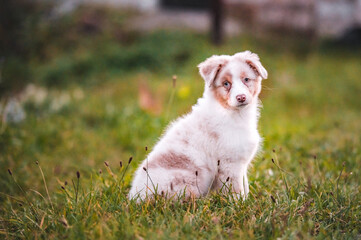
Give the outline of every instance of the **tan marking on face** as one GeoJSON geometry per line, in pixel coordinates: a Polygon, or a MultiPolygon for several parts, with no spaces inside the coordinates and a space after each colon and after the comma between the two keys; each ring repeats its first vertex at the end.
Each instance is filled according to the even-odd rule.
{"type": "Polygon", "coordinates": [[[242,72],[240,78],[242,79],[246,78],[246,73],[244,72],[242,72]]]}
{"type": "Polygon", "coordinates": [[[230,96],[230,90],[232,87],[228,90],[223,86],[223,84],[226,80],[227,81],[232,85],[232,75],[228,72],[225,73],[220,75],[213,83],[211,87],[213,87],[211,89],[213,93],[215,98],[223,107],[227,109],[231,107],[228,105],[228,100],[230,96]]]}
{"type": "MultiPolygon", "coordinates": [[[[243,71],[240,77],[243,82],[247,87],[250,93],[253,97],[256,96],[260,87],[259,81],[259,77],[258,77],[255,79],[250,79],[248,83],[244,82],[244,80],[247,76],[249,79],[249,77],[246,72],[243,71]]],[[[252,68],[251,65],[250,67],[252,68]]]]}
{"type": "Polygon", "coordinates": [[[228,102],[229,96],[229,94],[225,95],[220,91],[222,90],[218,89],[222,87],[217,87],[219,88],[214,89],[214,95],[216,100],[225,108],[229,108],[228,102]]]}
{"type": "Polygon", "coordinates": [[[194,164],[187,156],[183,154],[172,152],[161,154],[154,159],[153,161],[149,162],[149,167],[160,167],[168,169],[195,169],[195,165],[194,164]]]}
{"type": "Polygon", "coordinates": [[[259,81],[258,80],[254,80],[253,86],[252,89],[252,96],[256,96],[256,94],[257,94],[260,87],[259,81]]]}
{"type": "Polygon", "coordinates": [[[222,79],[222,83],[227,80],[228,81],[231,83],[232,83],[232,75],[228,72],[227,72],[222,76],[221,81],[222,79]]]}

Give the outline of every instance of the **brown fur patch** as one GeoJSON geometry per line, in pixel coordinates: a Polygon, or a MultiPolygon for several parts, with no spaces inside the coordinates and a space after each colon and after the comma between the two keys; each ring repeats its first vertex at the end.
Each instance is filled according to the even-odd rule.
{"type": "Polygon", "coordinates": [[[252,94],[254,97],[258,92],[260,86],[259,85],[258,79],[257,81],[256,79],[253,85],[252,94]]]}
{"type": "Polygon", "coordinates": [[[211,86],[212,87],[212,91],[216,100],[224,107],[227,108],[229,108],[228,102],[229,96],[229,92],[231,91],[226,90],[223,86],[223,82],[226,81],[230,82],[231,85],[232,83],[232,75],[228,72],[227,72],[223,74],[217,79],[215,79],[211,86]]]}
{"type": "Polygon", "coordinates": [[[219,138],[219,134],[211,129],[208,125],[208,121],[207,123],[206,119],[204,124],[199,123],[199,129],[211,138],[215,139],[216,140],[220,139],[219,138]]]}
{"type": "Polygon", "coordinates": [[[156,156],[156,158],[150,162],[149,161],[149,166],[152,167],[162,167],[168,169],[192,169],[192,170],[196,169],[196,167],[192,161],[186,155],[178,153],[173,152],[169,152],[156,156]]]}
{"type": "Polygon", "coordinates": [[[260,74],[256,67],[254,65],[252,61],[247,60],[246,62],[250,67],[256,74],[258,76],[260,76],[260,74]]]}
{"type": "MultiPolygon", "coordinates": [[[[256,96],[260,87],[259,84],[259,77],[258,77],[255,79],[250,79],[250,81],[249,82],[245,82],[244,80],[247,76],[246,72],[242,72],[240,77],[242,81],[247,87],[252,96],[256,96]]],[[[252,68],[251,65],[250,67],[252,68]]]]}
{"type": "Polygon", "coordinates": [[[219,134],[217,132],[211,131],[209,133],[210,137],[216,139],[216,140],[219,139],[219,134]]]}
{"type": "Polygon", "coordinates": [[[214,56],[210,58],[209,58],[204,62],[199,65],[201,73],[205,78],[205,80],[209,81],[209,85],[212,85],[212,83],[218,76],[218,75],[222,68],[224,66],[228,63],[229,59],[221,56],[214,56]],[[213,70],[217,70],[216,71],[214,76],[210,76],[213,70]],[[214,79],[207,79],[211,77],[214,79]]]}
{"type": "Polygon", "coordinates": [[[246,77],[246,73],[244,72],[242,72],[240,78],[243,79],[246,77]]]}
{"type": "Polygon", "coordinates": [[[229,98],[229,94],[226,94],[226,96],[223,92],[222,94],[223,87],[219,86],[221,87],[214,88],[212,89],[215,99],[225,108],[229,108],[228,102],[227,102],[229,98]]]}
{"type": "Polygon", "coordinates": [[[195,177],[188,178],[184,177],[175,177],[173,180],[174,185],[192,185],[190,186],[194,185],[195,186],[196,184],[195,177]]]}
{"type": "Polygon", "coordinates": [[[219,64],[216,71],[215,75],[213,79],[212,84],[215,82],[219,74],[219,73],[221,70],[223,66],[222,64],[219,64]]]}
{"type": "Polygon", "coordinates": [[[188,145],[189,143],[189,141],[185,138],[183,138],[182,141],[183,144],[188,145]]]}
{"type": "Polygon", "coordinates": [[[232,75],[228,72],[227,72],[222,76],[221,80],[221,84],[222,83],[226,80],[230,82],[231,84],[232,82],[232,75]]]}

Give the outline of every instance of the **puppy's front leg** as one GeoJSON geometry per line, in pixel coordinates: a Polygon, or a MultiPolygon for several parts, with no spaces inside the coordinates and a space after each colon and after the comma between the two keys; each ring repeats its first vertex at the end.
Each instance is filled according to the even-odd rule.
{"type": "Polygon", "coordinates": [[[229,163],[229,161],[226,165],[219,168],[217,179],[217,183],[215,185],[215,190],[219,190],[223,192],[231,192],[239,197],[242,196],[244,199],[246,192],[245,183],[248,187],[248,183],[247,176],[245,176],[246,171],[247,167],[238,163],[229,163]]]}

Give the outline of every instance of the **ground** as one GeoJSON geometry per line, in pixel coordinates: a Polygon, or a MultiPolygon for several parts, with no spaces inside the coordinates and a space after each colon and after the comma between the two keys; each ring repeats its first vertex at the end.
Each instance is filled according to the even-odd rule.
{"type": "Polygon", "coordinates": [[[64,239],[119,239],[232,238],[283,239],[334,238],[357,239],[361,237],[360,179],[361,148],[361,102],[359,98],[361,90],[361,51],[325,44],[287,41],[283,38],[262,40],[243,36],[228,39],[222,47],[213,47],[206,36],[187,32],[157,32],[144,36],[119,34],[117,42],[103,38],[101,47],[88,40],[77,41],[78,33],[69,29],[61,44],[54,44],[45,49],[43,59],[34,58],[29,65],[33,71],[31,84],[18,96],[27,118],[18,123],[2,121],[0,137],[0,237],[7,239],[64,239]],[[197,72],[196,65],[212,54],[231,54],[247,49],[257,52],[270,75],[264,82],[261,98],[263,104],[259,128],[264,139],[263,150],[255,160],[249,172],[250,194],[245,201],[233,199],[232,195],[215,193],[201,199],[169,201],[162,198],[138,204],[126,198],[133,173],[171,120],[187,112],[202,94],[204,82],[197,72]],[[172,77],[177,75],[174,87],[172,77]],[[146,101],[154,101],[150,107],[146,101]]]}

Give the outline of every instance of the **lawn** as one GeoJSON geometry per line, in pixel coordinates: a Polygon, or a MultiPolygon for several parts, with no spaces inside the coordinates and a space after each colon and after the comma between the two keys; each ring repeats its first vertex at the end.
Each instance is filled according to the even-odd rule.
{"type": "MultiPolygon", "coordinates": [[[[19,97],[26,114],[25,120],[15,123],[3,121],[0,131],[0,238],[9,239],[215,239],[229,238],[258,239],[313,239],[361,239],[361,196],[360,192],[361,138],[361,51],[333,45],[281,38],[263,39],[241,36],[229,39],[220,47],[211,46],[206,36],[187,32],[157,32],[149,34],[124,33],[125,38],[114,38],[112,24],[105,24],[106,28],[93,33],[90,38],[87,31],[79,33],[71,28],[59,38],[50,39],[42,50],[42,55],[32,55],[26,63],[31,73],[28,86],[19,97]],[[202,199],[169,201],[159,197],[154,201],[148,201],[138,204],[126,198],[133,172],[151,149],[170,121],[187,112],[202,94],[204,83],[197,71],[196,65],[212,54],[231,54],[248,49],[257,52],[269,74],[269,79],[264,80],[261,98],[263,104],[259,127],[264,140],[263,149],[249,170],[250,194],[245,201],[233,199],[231,195],[214,193],[202,199]],[[142,96],[154,103],[150,106],[143,103],[142,96]],[[174,87],[172,76],[177,76],[174,87]]],[[[53,31],[69,27],[76,19],[77,15],[57,21],[53,31]]],[[[122,24],[122,19],[112,17],[111,23],[122,24]]],[[[43,29],[45,38],[49,32],[43,29]]]]}

